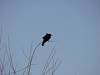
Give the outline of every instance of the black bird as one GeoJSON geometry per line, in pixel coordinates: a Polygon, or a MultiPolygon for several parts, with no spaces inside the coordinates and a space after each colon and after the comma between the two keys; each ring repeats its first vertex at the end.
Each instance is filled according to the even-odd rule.
{"type": "Polygon", "coordinates": [[[43,38],[42,45],[43,46],[44,46],[44,42],[45,43],[50,40],[50,39],[52,35],[48,33],[46,33],[46,35],[41,38],[43,38]]]}

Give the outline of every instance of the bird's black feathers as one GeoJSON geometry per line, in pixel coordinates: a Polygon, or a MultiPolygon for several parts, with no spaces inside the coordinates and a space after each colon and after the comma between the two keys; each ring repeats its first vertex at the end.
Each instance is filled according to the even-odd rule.
{"type": "Polygon", "coordinates": [[[50,40],[51,36],[52,35],[48,33],[47,32],[45,36],[43,36],[42,46],[44,46],[44,42],[45,43],[50,40]]]}

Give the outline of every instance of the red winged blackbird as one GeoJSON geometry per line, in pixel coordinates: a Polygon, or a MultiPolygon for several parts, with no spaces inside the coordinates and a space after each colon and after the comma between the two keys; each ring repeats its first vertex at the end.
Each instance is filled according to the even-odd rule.
{"type": "Polygon", "coordinates": [[[45,45],[43,44],[50,40],[51,36],[51,34],[47,33],[46,34],[43,38],[42,45],[43,46],[45,45]]]}

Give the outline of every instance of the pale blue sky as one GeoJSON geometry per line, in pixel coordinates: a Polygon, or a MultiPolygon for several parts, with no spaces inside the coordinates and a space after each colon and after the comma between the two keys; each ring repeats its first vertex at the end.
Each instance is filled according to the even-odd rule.
{"type": "MultiPolygon", "coordinates": [[[[26,51],[30,46],[31,41],[34,41],[34,45],[39,44],[37,43],[41,41],[41,37],[47,32],[49,32],[53,34],[52,40],[55,41],[56,44],[57,56],[63,61],[61,65],[57,71],[55,75],[75,75],[76,72],[77,74],[78,75],[100,75],[100,1],[98,0],[0,0],[0,24],[4,25],[4,30],[6,34],[10,36],[11,46],[16,58],[17,65],[21,65],[20,61],[24,62],[24,57],[22,53],[22,50],[26,51]]],[[[45,62],[45,59],[43,58],[47,57],[50,51],[50,49],[54,44],[54,42],[49,42],[51,43],[48,43],[43,47],[40,46],[38,51],[36,57],[37,58],[35,63],[41,64],[45,62]],[[38,62],[42,61],[41,62],[41,63],[38,62]]],[[[36,72],[33,73],[37,74],[39,70],[36,72]]],[[[39,68],[39,66],[34,67],[37,68],[39,68]]]]}

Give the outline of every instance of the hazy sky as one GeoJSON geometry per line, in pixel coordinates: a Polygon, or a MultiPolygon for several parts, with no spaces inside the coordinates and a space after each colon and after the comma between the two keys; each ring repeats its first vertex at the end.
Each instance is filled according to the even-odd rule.
{"type": "Polygon", "coordinates": [[[54,45],[56,42],[56,47],[57,53],[56,53],[58,57],[62,60],[62,63],[58,70],[57,70],[55,75],[100,75],[100,1],[98,0],[0,0],[0,24],[4,25],[3,26],[4,31],[10,38],[11,47],[15,55],[16,61],[15,59],[17,65],[21,65],[20,61],[24,62],[24,58],[23,51],[23,49],[27,55],[27,48],[29,48],[32,41],[34,41],[34,46],[36,46],[40,41],[41,43],[41,37],[47,32],[49,32],[53,34],[52,41],[56,41],[54,42],[50,42],[46,44],[45,45],[44,47],[40,46],[38,51],[37,52],[36,57],[36,61],[33,63],[41,64],[37,66],[34,67],[38,70],[35,73],[35,69],[33,72],[38,75],[38,71],[42,71],[37,69],[39,68],[39,66],[43,63],[44,65],[45,60],[49,55],[50,50],[54,45]]]}

